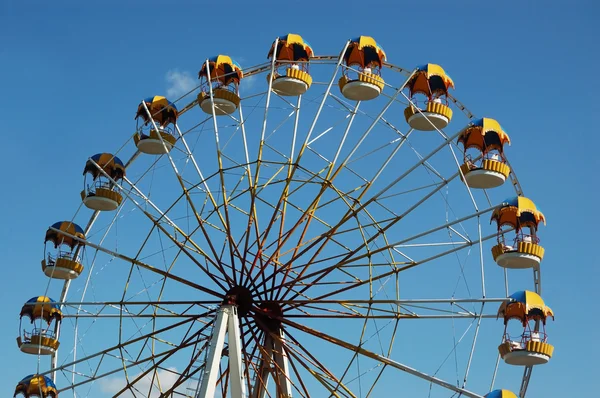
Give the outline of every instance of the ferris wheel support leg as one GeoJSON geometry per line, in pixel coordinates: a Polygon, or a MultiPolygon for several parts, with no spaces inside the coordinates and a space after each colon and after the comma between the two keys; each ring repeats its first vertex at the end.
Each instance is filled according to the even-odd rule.
{"type": "Polygon", "coordinates": [[[269,335],[265,335],[264,343],[264,347],[263,358],[260,362],[258,374],[256,378],[251,396],[251,398],[267,398],[267,389],[269,378],[270,371],[271,367],[272,349],[272,340],[269,335]]]}
{"type": "Polygon", "coordinates": [[[241,342],[239,324],[239,319],[237,313],[237,308],[233,305],[223,305],[218,312],[212,334],[203,377],[201,383],[201,387],[197,398],[210,398],[214,397],[217,381],[219,374],[219,367],[223,351],[225,340],[225,335],[228,334],[229,352],[229,368],[232,398],[245,398],[245,390],[243,381],[243,377],[241,351],[241,342]]]}
{"type": "Polygon", "coordinates": [[[213,329],[203,377],[200,391],[197,398],[214,397],[215,390],[221,356],[223,349],[226,331],[227,331],[227,323],[229,310],[227,307],[223,307],[218,311],[216,320],[213,329]]]}
{"type": "Polygon", "coordinates": [[[288,357],[284,347],[284,331],[280,329],[279,333],[279,338],[272,338],[268,333],[265,337],[264,342],[263,358],[260,363],[259,371],[259,375],[255,381],[253,391],[251,395],[252,398],[267,398],[267,387],[270,373],[275,367],[277,376],[276,385],[276,396],[284,398],[292,398],[292,387],[290,381],[290,371],[288,357]]]}
{"type": "Polygon", "coordinates": [[[274,340],[273,345],[275,362],[280,370],[278,373],[278,389],[280,389],[277,393],[277,397],[292,398],[292,392],[290,380],[290,372],[288,358],[284,344],[284,333],[282,329],[279,330],[279,338],[274,340]]]}
{"type": "Polygon", "coordinates": [[[247,398],[245,389],[242,362],[241,336],[240,335],[239,318],[237,312],[237,307],[233,306],[228,306],[231,312],[230,311],[228,322],[229,363],[229,368],[231,388],[231,397],[247,398]]]}

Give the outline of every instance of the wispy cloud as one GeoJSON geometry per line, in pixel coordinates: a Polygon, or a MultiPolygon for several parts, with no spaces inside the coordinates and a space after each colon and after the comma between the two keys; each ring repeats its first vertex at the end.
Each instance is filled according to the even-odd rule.
{"type": "Polygon", "coordinates": [[[242,81],[242,83],[246,88],[251,89],[255,84],[257,80],[257,75],[253,75],[251,76],[245,77],[242,81]]]}
{"type": "Polygon", "coordinates": [[[167,96],[171,98],[172,97],[179,97],[187,93],[192,90],[197,86],[198,82],[189,72],[185,71],[181,71],[177,69],[173,69],[168,71],[166,75],[167,89],[167,96]]]}
{"type": "MultiPolygon", "coordinates": [[[[126,381],[124,377],[111,377],[109,378],[100,380],[99,385],[101,392],[112,395],[115,394],[127,385],[126,381]]],[[[173,386],[177,380],[179,376],[175,368],[166,368],[168,369],[158,371],[158,380],[160,380],[160,386],[164,392],[173,386]]],[[[143,394],[147,394],[152,383],[152,372],[135,384],[136,394],[135,394],[130,391],[127,391],[119,396],[125,398],[131,398],[138,397],[140,393],[143,394]]],[[[149,398],[157,398],[161,395],[158,390],[157,381],[155,377],[152,392],[149,396],[149,398]]],[[[130,376],[130,380],[135,380],[139,375],[130,376]]]]}

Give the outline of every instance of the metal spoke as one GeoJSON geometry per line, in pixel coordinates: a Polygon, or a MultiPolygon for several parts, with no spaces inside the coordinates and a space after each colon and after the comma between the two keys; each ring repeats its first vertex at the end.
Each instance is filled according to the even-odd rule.
{"type": "Polygon", "coordinates": [[[401,364],[386,357],[376,354],[365,349],[354,345],[345,341],[312,329],[294,322],[285,319],[281,321],[289,326],[326,341],[341,347],[358,353],[362,355],[376,360],[389,366],[416,376],[430,382],[441,386],[470,398],[484,398],[480,395],[454,385],[437,378],[418,371],[405,365],[401,364]]]}

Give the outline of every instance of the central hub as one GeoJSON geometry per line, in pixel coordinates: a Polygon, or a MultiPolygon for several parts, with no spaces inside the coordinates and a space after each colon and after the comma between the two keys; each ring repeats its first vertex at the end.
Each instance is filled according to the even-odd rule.
{"type": "Polygon", "coordinates": [[[248,288],[241,286],[233,286],[227,293],[223,303],[231,305],[236,305],[240,316],[246,316],[251,309],[253,304],[253,299],[252,294],[248,288]]]}
{"type": "Polygon", "coordinates": [[[279,303],[272,301],[266,301],[259,304],[260,312],[255,313],[255,318],[258,324],[262,329],[266,329],[266,331],[275,332],[279,331],[281,327],[281,323],[280,319],[283,317],[283,311],[279,303]]]}
{"type": "Polygon", "coordinates": [[[252,316],[257,326],[261,329],[267,332],[273,332],[277,333],[281,328],[281,320],[284,314],[281,305],[276,301],[269,301],[255,302],[251,290],[243,286],[234,286],[229,289],[223,301],[223,305],[236,305],[239,317],[246,317],[252,311],[252,316]]]}

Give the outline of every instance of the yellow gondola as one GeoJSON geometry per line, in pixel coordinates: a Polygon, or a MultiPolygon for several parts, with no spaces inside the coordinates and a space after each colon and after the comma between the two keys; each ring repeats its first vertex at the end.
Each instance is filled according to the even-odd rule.
{"type": "Polygon", "coordinates": [[[498,349],[503,360],[509,365],[530,366],[544,364],[549,361],[555,348],[547,343],[546,326],[546,321],[550,316],[554,320],[554,313],[544,302],[542,298],[534,292],[528,291],[520,291],[511,295],[508,301],[501,304],[498,311],[498,316],[503,318],[505,327],[503,340],[498,349]],[[523,327],[523,332],[519,335],[511,337],[506,330],[511,319],[517,319],[523,327]],[[536,325],[542,325],[541,331],[536,325]],[[534,328],[530,327],[533,322],[534,328]]]}
{"type": "Polygon", "coordinates": [[[272,83],[272,89],[278,94],[284,96],[296,96],[304,94],[308,89],[312,83],[312,78],[309,73],[309,60],[313,53],[312,47],[299,35],[291,33],[280,37],[271,45],[267,58],[271,59],[275,56],[275,71],[272,77],[270,73],[266,79],[273,79],[272,83]],[[277,42],[277,50],[274,49],[277,42]]]}
{"type": "Polygon", "coordinates": [[[147,124],[153,121],[160,127],[165,127],[171,124],[175,124],[178,116],[178,111],[176,106],[164,96],[153,96],[145,99],[139,104],[135,119],[141,118],[143,123],[147,124]]]}
{"type": "Polygon", "coordinates": [[[242,67],[230,57],[225,55],[219,55],[208,59],[203,63],[198,75],[201,82],[201,91],[198,97],[198,101],[199,105],[204,112],[210,115],[218,116],[231,114],[236,111],[240,103],[239,90],[240,81],[243,77],[242,67]],[[211,90],[212,92],[212,101],[211,98],[211,90]]]}
{"type": "Polygon", "coordinates": [[[20,395],[26,398],[34,397],[43,398],[58,398],[59,395],[56,387],[53,381],[48,376],[34,375],[28,375],[20,381],[15,388],[14,397],[18,397],[20,395]]]}
{"type": "Polygon", "coordinates": [[[85,240],[85,235],[83,229],[78,225],[68,221],[62,221],[54,224],[47,230],[44,243],[46,256],[41,263],[43,272],[49,277],[59,279],[73,279],[78,277],[84,269],[80,259],[81,254],[86,244],[75,239],[71,236],[85,240]],[[47,247],[48,242],[52,242],[52,247],[47,247]]]}
{"type": "Polygon", "coordinates": [[[111,180],[118,181],[122,179],[125,175],[125,167],[121,160],[117,157],[109,153],[94,154],[86,163],[83,171],[84,177],[84,190],[81,191],[81,197],[85,206],[91,209],[101,211],[111,211],[116,209],[122,201],[122,196],[114,187],[111,180]],[[87,177],[90,176],[92,181],[88,184],[87,177]]]}
{"type": "Polygon", "coordinates": [[[460,132],[457,143],[463,145],[464,162],[461,167],[462,175],[466,184],[471,188],[486,189],[494,188],[504,184],[510,173],[510,168],[507,163],[504,154],[504,144],[510,144],[510,138],[495,119],[483,118],[474,121],[467,128],[460,132]]]}
{"type": "Polygon", "coordinates": [[[518,398],[515,394],[508,390],[501,389],[503,390],[496,390],[492,391],[484,396],[484,398],[518,398]]]}
{"type": "Polygon", "coordinates": [[[431,131],[445,128],[449,123],[452,117],[452,111],[449,106],[448,101],[448,90],[454,87],[454,83],[441,66],[434,64],[427,64],[418,67],[406,85],[411,103],[405,110],[405,117],[410,127],[420,131],[431,131]],[[419,99],[424,96],[424,100],[419,99]]]}
{"type": "Polygon", "coordinates": [[[143,153],[155,155],[164,154],[170,152],[176,141],[174,134],[178,115],[178,110],[174,103],[162,96],[153,96],[143,100],[138,107],[135,118],[138,123],[134,137],[134,142],[138,149],[143,153]]]}
{"type": "Polygon", "coordinates": [[[537,230],[540,222],[545,223],[545,218],[543,214],[530,199],[520,196],[505,200],[492,214],[490,222],[496,222],[498,227],[498,244],[491,249],[495,262],[502,267],[509,268],[538,268],[544,256],[544,249],[539,243],[539,239],[537,235],[537,230]],[[514,236],[511,244],[507,243],[507,236],[514,236]],[[526,233],[527,228],[529,233],[526,233]]]}
{"type": "Polygon", "coordinates": [[[50,355],[55,353],[59,345],[58,336],[63,315],[59,307],[54,300],[44,296],[38,296],[32,298],[25,303],[20,313],[19,334],[17,338],[17,343],[21,351],[25,353],[37,355],[50,355]],[[28,318],[31,322],[32,328],[28,329],[24,329],[22,324],[23,318],[28,318]]]}
{"type": "Polygon", "coordinates": [[[350,40],[343,57],[344,73],[338,82],[342,95],[348,99],[355,101],[365,101],[373,99],[380,95],[384,87],[384,81],[381,75],[381,70],[386,59],[386,54],[382,47],[371,37],[367,36],[361,36],[350,40]]]}

